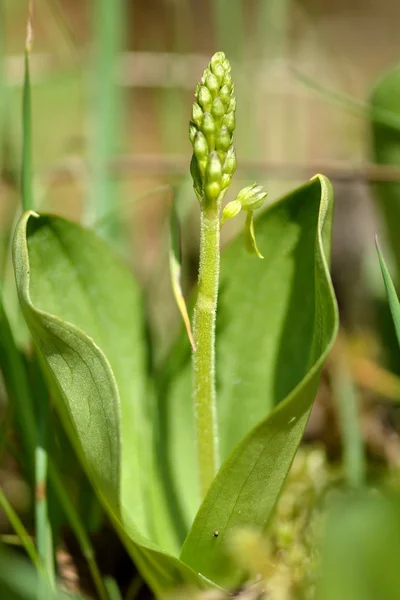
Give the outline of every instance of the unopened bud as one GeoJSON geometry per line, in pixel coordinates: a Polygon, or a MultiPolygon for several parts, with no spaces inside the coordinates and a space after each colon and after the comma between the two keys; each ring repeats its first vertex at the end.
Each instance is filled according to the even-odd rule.
{"type": "Polygon", "coordinates": [[[224,104],[221,99],[218,97],[214,99],[211,111],[211,113],[216,119],[220,119],[224,116],[225,112],[225,108],[224,104]]]}
{"type": "Polygon", "coordinates": [[[221,67],[226,60],[226,57],[223,51],[217,51],[212,57],[210,62],[210,66],[213,71],[217,65],[221,65],[221,67]]]}
{"type": "Polygon", "coordinates": [[[217,152],[211,152],[209,158],[206,171],[206,183],[214,182],[218,181],[219,182],[221,181],[222,173],[222,167],[220,159],[217,152]]]}
{"type": "Polygon", "coordinates": [[[197,132],[194,141],[193,145],[194,153],[198,161],[199,165],[201,169],[203,162],[207,162],[208,154],[208,145],[205,137],[202,132],[197,132]]]}
{"type": "Polygon", "coordinates": [[[226,57],[222,64],[223,67],[225,71],[230,72],[231,70],[231,66],[227,58],[226,60],[226,57]]]}
{"type": "Polygon", "coordinates": [[[205,192],[207,200],[213,202],[215,202],[218,198],[221,191],[221,187],[219,182],[213,182],[205,185],[205,192]]]}
{"type": "Polygon", "coordinates": [[[213,67],[212,66],[212,71],[216,78],[217,78],[219,85],[221,85],[224,77],[225,75],[225,70],[223,66],[224,65],[218,64],[213,67]]]}
{"type": "Polygon", "coordinates": [[[202,76],[200,82],[202,85],[205,85],[206,80],[209,74],[211,74],[211,70],[208,68],[207,67],[204,71],[202,76]]]}
{"type": "Polygon", "coordinates": [[[227,127],[228,131],[232,133],[235,129],[236,123],[235,115],[233,111],[229,111],[229,112],[225,114],[223,118],[222,123],[225,127],[227,127]]]}
{"type": "Polygon", "coordinates": [[[225,154],[227,152],[231,145],[232,141],[232,139],[231,135],[226,127],[222,127],[217,136],[216,137],[215,146],[216,144],[216,150],[220,152],[225,154]]]}
{"type": "Polygon", "coordinates": [[[236,157],[236,153],[234,147],[232,147],[228,150],[223,167],[223,173],[231,176],[235,173],[237,165],[236,157]]]}
{"type": "Polygon", "coordinates": [[[227,174],[223,174],[222,176],[221,183],[221,189],[225,190],[224,189],[228,188],[232,180],[232,176],[227,174]]]}
{"type": "Polygon", "coordinates": [[[192,144],[193,144],[197,131],[198,131],[196,125],[192,122],[190,122],[189,125],[189,138],[192,144]]]}
{"type": "Polygon", "coordinates": [[[202,123],[203,117],[203,111],[199,104],[195,103],[194,102],[192,109],[192,120],[198,128],[200,128],[202,123]]]}
{"type": "Polygon", "coordinates": [[[221,219],[221,223],[220,221],[221,226],[228,220],[229,220],[235,217],[240,211],[242,207],[240,201],[236,200],[229,202],[224,208],[222,212],[221,219]]]}
{"type": "Polygon", "coordinates": [[[213,100],[210,92],[207,87],[203,86],[201,86],[197,97],[199,103],[203,109],[205,111],[209,111],[211,110],[212,102],[213,100]]]}
{"type": "Polygon", "coordinates": [[[220,90],[219,95],[219,96],[226,106],[230,106],[231,95],[231,91],[229,87],[225,85],[223,85],[220,90]]]}
{"type": "Polygon", "coordinates": [[[215,134],[216,128],[215,122],[214,119],[210,113],[206,112],[204,115],[202,127],[201,129],[207,138],[212,135],[215,134]]]}
{"type": "Polygon", "coordinates": [[[226,85],[231,91],[233,85],[231,73],[230,72],[226,72],[224,76],[223,83],[224,87],[226,85]]]}
{"type": "Polygon", "coordinates": [[[210,92],[215,99],[220,87],[217,77],[213,74],[211,73],[207,76],[205,84],[207,88],[210,92]]]}

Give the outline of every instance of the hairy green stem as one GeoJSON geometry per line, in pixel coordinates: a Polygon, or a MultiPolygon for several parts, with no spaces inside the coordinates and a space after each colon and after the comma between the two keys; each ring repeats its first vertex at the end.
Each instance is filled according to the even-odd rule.
{"type": "Polygon", "coordinates": [[[216,408],[215,373],[215,329],[219,276],[220,252],[220,225],[218,213],[204,208],[201,213],[201,229],[198,295],[194,311],[193,332],[197,351],[193,353],[194,397],[195,420],[196,428],[198,461],[202,496],[205,496],[218,468],[218,444],[216,408]]]}

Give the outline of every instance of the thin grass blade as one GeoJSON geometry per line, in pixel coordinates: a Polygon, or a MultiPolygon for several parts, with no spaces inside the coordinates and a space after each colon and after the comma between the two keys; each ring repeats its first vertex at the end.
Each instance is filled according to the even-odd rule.
{"type": "Polygon", "coordinates": [[[376,245],[379,261],[386,290],[388,300],[397,338],[400,346],[400,305],[396,291],[385,261],[377,238],[376,239],[376,245]]]}

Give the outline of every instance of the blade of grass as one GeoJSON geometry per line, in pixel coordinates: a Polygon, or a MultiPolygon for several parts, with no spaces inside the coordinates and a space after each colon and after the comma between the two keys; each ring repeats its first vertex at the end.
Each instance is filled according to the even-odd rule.
{"type": "Polygon", "coordinates": [[[43,566],[34,544],[31,538],[19,517],[9,502],[2,489],[0,487],[0,508],[2,509],[13,528],[26,552],[39,572],[43,573],[43,566]]]}
{"type": "Polygon", "coordinates": [[[122,600],[121,592],[120,592],[119,588],[115,579],[109,576],[105,578],[105,585],[109,595],[110,600],[122,600]]]}
{"type": "Polygon", "coordinates": [[[36,419],[33,408],[29,386],[22,357],[16,345],[8,318],[4,308],[1,285],[0,288],[0,369],[3,376],[8,397],[12,403],[17,422],[21,425],[21,442],[23,450],[24,462],[25,469],[28,475],[33,473],[33,461],[32,457],[36,443],[36,419]]]}
{"type": "MultiPolygon", "coordinates": [[[[93,4],[93,25],[95,41],[95,52],[93,94],[93,113],[91,155],[93,180],[91,197],[86,208],[86,220],[91,224],[113,210],[118,211],[118,186],[107,168],[109,161],[113,159],[118,148],[120,133],[120,121],[122,113],[122,100],[121,87],[116,84],[116,64],[122,46],[125,0],[96,0],[93,4]]],[[[102,236],[110,242],[115,242],[121,234],[122,226],[120,221],[115,221],[109,223],[108,227],[103,229],[102,236]]]]}
{"type": "Polygon", "coordinates": [[[356,387],[347,361],[346,352],[346,348],[344,340],[339,337],[332,355],[332,381],[334,396],[338,418],[343,451],[343,459],[345,472],[348,484],[354,488],[359,488],[364,484],[366,463],[365,459],[364,446],[360,426],[356,387]]]}
{"type": "Polygon", "coordinates": [[[386,288],[387,296],[394,325],[396,333],[397,339],[400,346],[400,305],[396,291],[392,280],[381,251],[378,240],[376,237],[376,246],[380,265],[384,282],[386,288]]]}
{"type": "MultiPolygon", "coordinates": [[[[39,555],[45,566],[47,577],[53,589],[55,586],[55,572],[53,550],[53,534],[49,517],[47,494],[47,445],[48,403],[50,399],[46,396],[41,399],[38,421],[37,438],[35,449],[35,519],[36,543],[39,555]]],[[[23,89],[23,127],[22,170],[22,202],[23,210],[34,210],[32,152],[31,96],[29,65],[29,60],[33,39],[33,2],[30,2],[25,49],[25,69],[23,89]]]]}
{"type": "Polygon", "coordinates": [[[3,4],[0,4],[0,164],[2,167],[3,159],[3,148],[4,138],[3,140],[4,132],[3,134],[4,128],[5,96],[4,73],[4,20],[5,12],[3,4]]]}
{"type": "Polygon", "coordinates": [[[125,600],[136,600],[141,589],[143,585],[143,580],[138,574],[132,581],[128,589],[125,600]]]}
{"type": "Polygon", "coordinates": [[[321,95],[325,100],[340,107],[357,116],[364,118],[371,118],[371,112],[374,121],[395,129],[400,131],[400,120],[397,115],[387,110],[372,108],[370,104],[357,100],[350,96],[325,87],[310,77],[293,68],[290,70],[294,78],[296,79],[306,87],[321,95]]]}
{"type": "Polygon", "coordinates": [[[26,42],[25,46],[24,63],[25,68],[24,73],[23,94],[22,137],[22,200],[23,210],[34,210],[34,204],[32,182],[33,175],[32,158],[32,134],[31,111],[31,91],[30,80],[29,57],[31,49],[33,35],[32,24],[32,3],[30,6],[30,13],[28,21],[26,42]]]}

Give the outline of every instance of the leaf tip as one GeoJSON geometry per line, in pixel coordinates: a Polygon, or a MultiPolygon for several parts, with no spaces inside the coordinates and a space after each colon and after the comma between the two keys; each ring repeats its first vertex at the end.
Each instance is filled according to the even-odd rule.
{"type": "Polygon", "coordinates": [[[34,34],[33,25],[33,0],[30,0],[29,4],[28,15],[26,35],[25,45],[25,49],[27,53],[30,53],[32,47],[34,34]]]}

